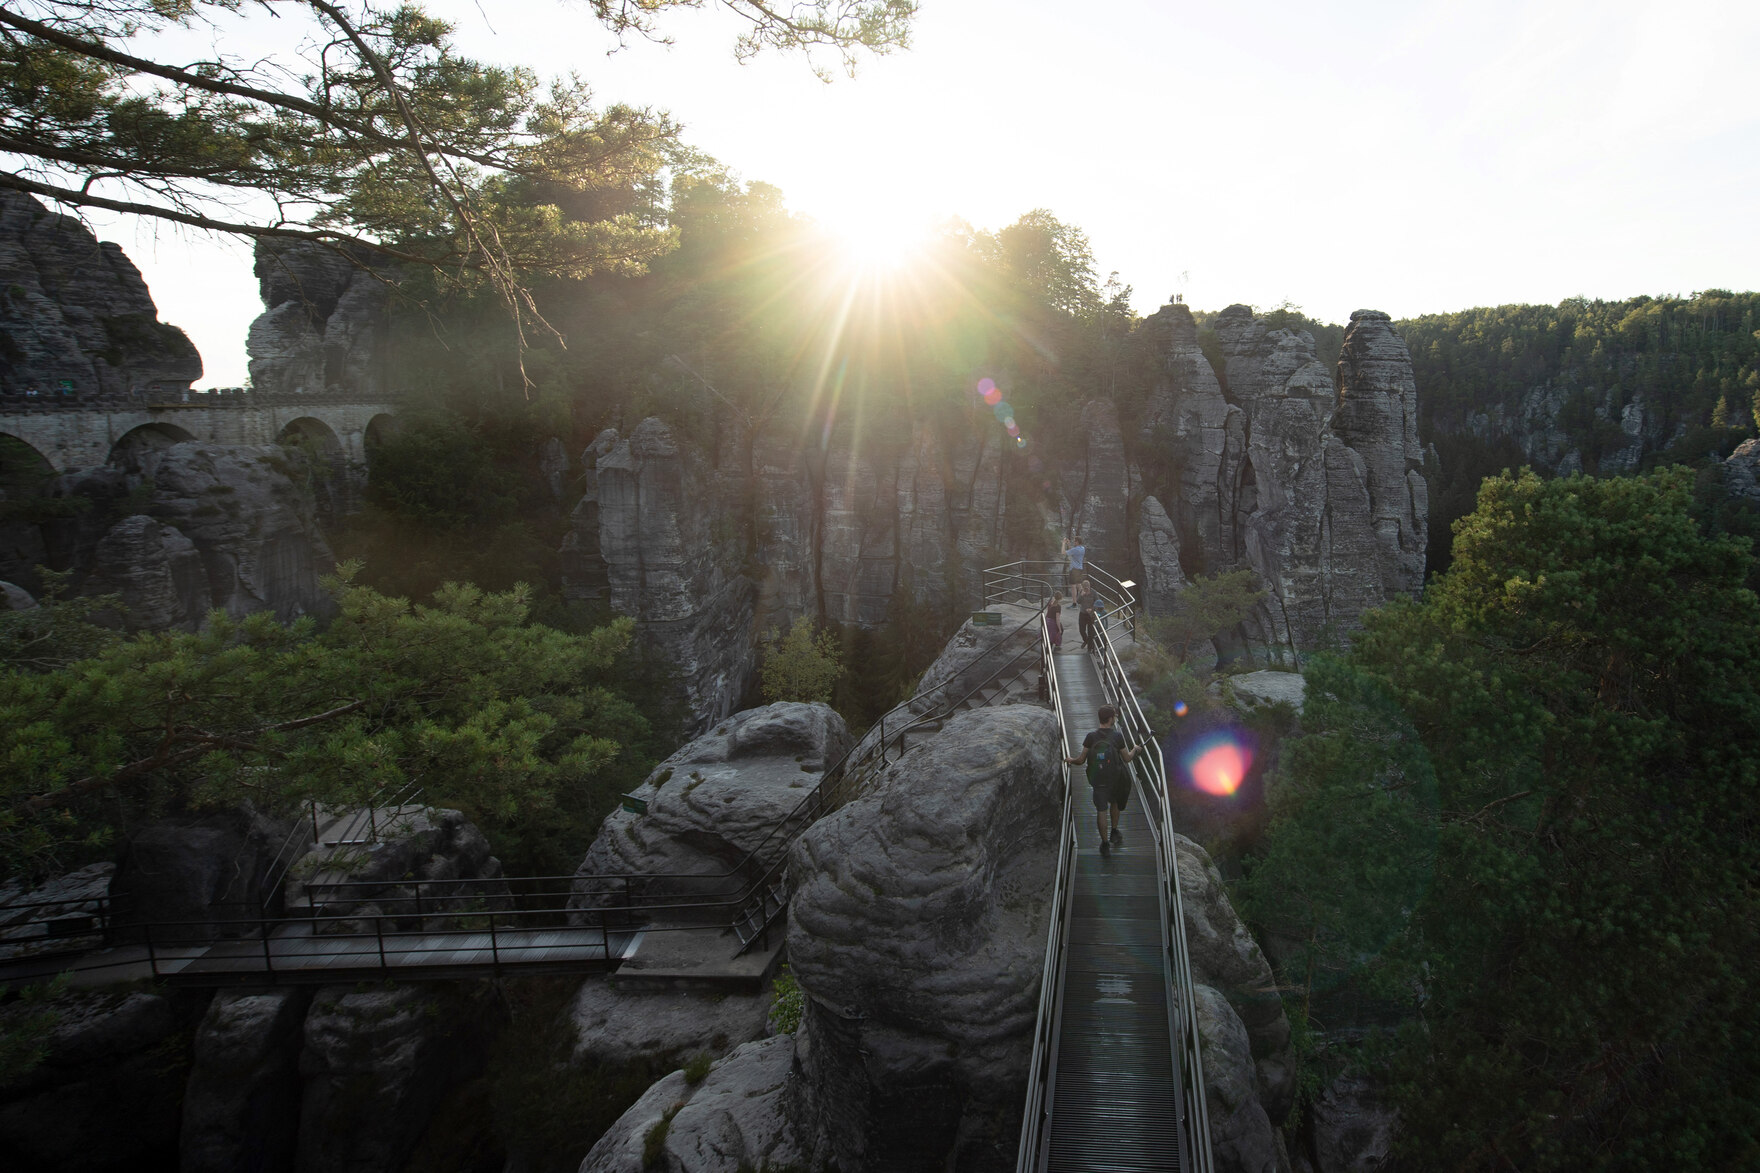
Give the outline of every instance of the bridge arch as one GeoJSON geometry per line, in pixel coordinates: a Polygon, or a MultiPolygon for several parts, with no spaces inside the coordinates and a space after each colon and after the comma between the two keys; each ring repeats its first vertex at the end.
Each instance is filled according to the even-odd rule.
{"type": "Polygon", "coordinates": [[[328,423],[309,415],[293,419],[282,427],[276,439],[279,444],[310,449],[317,455],[329,462],[340,461],[344,455],[344,445],[335,430],[328,423]]]}
{"type": "Polygon", "coordinates": [[[9,433],[0,432],[0,500],[15,501],[21,497],[33,495],[57,472],[52,461],[27,440],[9,433]]]}
{"type": "Polygon", "coordinates": [[[388,412],[381,412],[371,417],[363,430],[363,442],[366,454],[370,457],[373,450],[381,446],[396,436],[401,429],[401,421],[394,415],[388,412]]]}
{"type": "Polygon", "coordinates": [[[161,420],[137,425],[117,439],[110,447],[107,463],[125,467],[136,463],[142,455],[179,443],[195,441],[198,437],[181,427],[161,420]]]}

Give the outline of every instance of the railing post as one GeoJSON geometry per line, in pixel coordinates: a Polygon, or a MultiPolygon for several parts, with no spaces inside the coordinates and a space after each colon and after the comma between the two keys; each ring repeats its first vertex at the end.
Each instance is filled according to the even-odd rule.
{"type": "Polygon", "coordinates": [[[381,969],[387,968],[384,949],[383,932],[383,915],[377,913],[374,917],[379,959],[381,969]]]}
{"type": "Polygon", "coordinates": [[[259,930],[263,945],[263,951],[266,970],[270,975],[274,974],[271,947],[270,949],[270,932],[267,919],[259,916],[259,930]]]}
{"type": "Polygon", "coordinates": [[[152,922],[143,922],[143,927],[145,931],[146,943],[149,955],[149,961],[150,971],[155,978],[160,976],[157,966],[155,946],[152,937],[152,922]]]}
{"type": "Polygon", "coordinates": [[[492,966],[497,979],[500,975],[499,968],[499,957],[495,918],[495,911],[492,906],[489,911],[489,932],[491,940],[492,960],[492,966]]]}

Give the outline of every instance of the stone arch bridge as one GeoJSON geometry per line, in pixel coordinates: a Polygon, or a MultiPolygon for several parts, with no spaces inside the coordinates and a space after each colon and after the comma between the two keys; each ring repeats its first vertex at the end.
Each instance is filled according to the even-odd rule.
{"type": "Polygon", "coordinates": [[[0,434],[26,444],[56,473],[100,466],[134,446],[153,446],[191,440],[227,444],[264,444],[292,441],[312,444],[320,454],[356,472],[364,470],[368,448],[394,429],[398,405],[392,400],[316,394],[261,395],[241,390],[91,398],[0,396],[0,434]]]}

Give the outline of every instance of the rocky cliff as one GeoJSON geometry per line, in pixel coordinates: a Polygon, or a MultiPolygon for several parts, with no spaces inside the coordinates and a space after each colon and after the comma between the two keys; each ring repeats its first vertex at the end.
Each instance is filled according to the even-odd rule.
{"type": "Polygon", "coordinates": [[[1164,610],[1191,578],[1239,568],[1254,570],[1269,595],[1259,613],[1224,649],[1287,660],[1316,644],[1325,630],[1349,631],[1363,611],[1422,586],[1429,500],[1410,357],[1385,313],[1354,313],[1336,370],[1325,369],[1310,334],[1269,329],[1244,306],[1229,307],[1215,322],[1221,370],[1205,355],[1189,308],[1170,304],[1143,324],[1159,356],[1157,379],[1133,419],[1107,399],[1086,403],[1074,433],[1048,441],[1039,476],[1025,457],[1003,447],[983,412],[958,425],[897,424],[886,438],[833,427],[821,447],[799,442],[797,428],[697,443],[656,418],[600,435],[579,459],[585,489],[562,549],[565,593],[637,616],[647,644],[678,669],[701,729],[731,711],[750,680],[757,636],[804,613],[833,622],[878,625],[904,600],[947,617],[982,603],[984,568],[1021,558],[1055,558],[1059,533],[1081,536],[1094,563],[1139,582],[1149,611],[1164,610]]]}
{"type": "Polygon", "coordinates": [[[99,242],[79,219],[50,212],[31,195],[0,190],[0,395],[54,396],[130,395],[154,391],[186,391],[202,374],[201,358],[181,329],[162,323],[141,274],[115,243],[99,242]]]}
{"type": "Polygon", "coordinates": [[[345,253],[313,245],[258,242],[254,266],[265,310],[251,325],[247,340],[250,378],[256,391],[273,394],[338,392],[371,397],[383,394],[386,386],[384,366],[387,351],[389,286],[383,277],[345,253]]]}

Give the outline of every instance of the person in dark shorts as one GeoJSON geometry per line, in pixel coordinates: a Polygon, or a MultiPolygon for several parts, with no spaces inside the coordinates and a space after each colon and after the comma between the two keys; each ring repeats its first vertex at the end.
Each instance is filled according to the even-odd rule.
{"type": "Polygon", "coordinates": [[[1085,651],[1094,652],[1096,645],[1096,632],[1098,621],[1094,597],[1090,589],[1079,601],[1078,625],[1083,647],[1085,651]]]}
{"type": "Polygon", "coordinates": [[[1109,856],[1112,847],[1121,847],[1124,840],[1119,826],[1121,811],[1127,805],[1130,789],[1130,775],[1125,766],[1140,752],[1141,746],[1127,746],[1123,732],[1115,727],[1117,711],[1113,706],[1103,706],[1098,711],[1099,727],[1086,735],[1081,753],[1077,757],[1064,759],[1068,765],[1087,765],[1099,836],[1099,849],[1102,856],[1109,856]],[[1107,825],[1110,812],[1110,831],[1107,825]]]}

